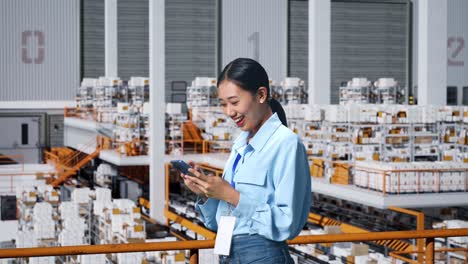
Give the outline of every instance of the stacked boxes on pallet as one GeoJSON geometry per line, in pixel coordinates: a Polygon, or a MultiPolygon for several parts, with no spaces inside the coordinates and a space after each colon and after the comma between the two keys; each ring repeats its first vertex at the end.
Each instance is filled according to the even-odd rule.
{"type": "Polygon", "coordinates": [[[466,191],[466,185],[468,180],[465,172],[468,168],[468,164],[460,162],[421,162],[399,163],[367,162],[356,162],[354,180],[354,184],[359,187],[366,188],[382,192],[391,193],[411,193],[434,192],[466,191]]]}

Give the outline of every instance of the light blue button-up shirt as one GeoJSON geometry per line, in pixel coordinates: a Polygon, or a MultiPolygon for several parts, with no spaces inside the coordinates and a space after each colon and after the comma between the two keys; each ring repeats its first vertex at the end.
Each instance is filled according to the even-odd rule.
{"type": "Polygon", "coordinates": [[[273,114],[262,126],[253,138],[247,143],[249,132],[243,131],[235,141],[229,158],[224,169],[223,178],[230,183],[234,176],[235,189],[240,193],[240,199],[236,208],[226,202],[210,198],[203,204],[197,203],[196,207],[200,213],[206,227],[216,232],[221,215],[234,215],[237,219],[233,235],[244,234],[259,234],[270,240],[281,241],[297,236],[302,229],[308,217],[311,200],[311,177],[305,148],[299,137],[281,123],[277,114],[273,114]],[[241,157],[233,176],[232,170],[235,158],[239,153],[241,157]]]}

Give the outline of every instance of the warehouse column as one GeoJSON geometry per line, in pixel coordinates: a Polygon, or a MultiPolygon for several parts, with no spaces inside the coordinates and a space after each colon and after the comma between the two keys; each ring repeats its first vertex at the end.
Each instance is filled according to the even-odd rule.
{"type": "Polygon", "coordinates": [[[165,220],[164,216],[165,196],[165,173],[164,169],[165,131],[165,4],[164,0],[151,0],[149,6],[149,52],[150,56],[149,61],[150,95],[150,149],[150,216],[162,224],[165,220]]]}
{"type": "Polygon", "coordinates": [[[105,75],[108,77],[118,77],[117,68],[118,59],[117,44],[118,40],[117,35],[117,0],[105,0],[105,75]]]}
{"type": "Polygon", "coordinates": [[[308,20],[309,28],[309,42],[308,73],[309,85],[308,83],[309,99],[309,104],[330,104],[330,78],[331,72],[330,67],[331,23],[331,0],[316,0],[314,1],[309,1],[309,22],[308,20]]]}
{"type": "Polygon", "coordinates": [[[445,105],[447,99],[446,95],[447,77],[447,0],[427,0],[418,2],[418,66],[418,105],[428,105],[432,104],[439,105],[445,105]]]}

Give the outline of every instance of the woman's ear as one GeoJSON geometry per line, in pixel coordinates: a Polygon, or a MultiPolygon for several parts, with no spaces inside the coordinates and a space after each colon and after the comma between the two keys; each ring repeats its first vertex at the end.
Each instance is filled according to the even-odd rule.
{"type": "Polygon", "coordinates": [[[263,87],[259,87],[257,91],[257,95],[259,99],[260,104],[261,103],[265,103],[267,101],[267,97],[268,93],[267,92],[267,88],[262,86],[263,87]]]}

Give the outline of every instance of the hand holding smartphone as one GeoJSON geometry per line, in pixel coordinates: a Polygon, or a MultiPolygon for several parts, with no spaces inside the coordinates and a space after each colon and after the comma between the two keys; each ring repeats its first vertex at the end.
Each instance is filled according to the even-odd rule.
{"type": "Polygon", "coordinates": [[[181,173],[195,177],[197,177],[194,174],[188,171],[189,168],[193,168],[191,166],[182,160],[172,160],[171,162],[172,166],[181,172],[181,173]]]}

